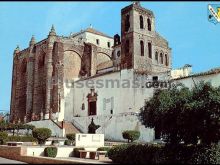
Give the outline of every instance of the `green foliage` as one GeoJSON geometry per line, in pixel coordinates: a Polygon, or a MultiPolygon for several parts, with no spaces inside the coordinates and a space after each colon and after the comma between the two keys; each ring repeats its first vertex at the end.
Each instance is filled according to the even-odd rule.
{"type": "Polygon", "coordinates": [[[46,147],[44,150],[44,155],[47,157],[51,157],[55,158],[57,155],[57,147],[46,147]]]}
{"type": "Polygon", "coordinates": [[[146,127],[155,128],[161,132],[161,136],[167,143],[174,144],[178,144],[182,141],[186,144],[196,144],[200,141],[205,144],[217,143],[220,138],[220,130],[219,128],[220,124],[219,120],[220,116],[220,88],[213,87],[208,83],[203,83],[201,82],[195,87],[191,90],[183,86],[173,87],[173,88],[160,91],[156,92],[153,97],[149,100],[141,111],[140,115],[140,119],[146,127]]]}
{"type": "Polygon", "coordinates": [[[79,150],[86,150],[83,148],[74,148],[73,153],[73,157],[78,157],[79,159],[80,155],[79,150]]]}
{"type": "Polygon", "coordinates": [[[123,132],[122,133],[123,138],[128,140],[128,142],[131,141],[132,142],[139,139],[140,135],[140,132],[139,131],[131,130],[127,130],[123,132]]]}
{"type": "Polygon", "coordinates": [[[108,151],[108,155],[110,159],[112,159],[113,163],[132,164],[175,164],[173,163],[180,164],[219,164],[220,162],[220,147],[216,145],[207,146],[199,145],[175,145],[177,146],[169,145],[159,145],[147,144],[143,145],[139,144],[130,144],[124,145],[126,144],[122,145],[121,145],[113,147],[108,151]]]}
{"type": "Polygon", "coordinates": [[[69,140],[65,140],[64,143],[64,145],[71,145],[71,141],[69,140]]]}
{"type": "Polygon", "coordinates": [[[101,126],[100,125],[96,125],[93,120],[93,117],[92,120],[89,126],[88,127],[88,133],[91,134],[95,134],[97,129],[101,126]]]}
{"type": "Polygon", "coordinates": [[[0,132],[0,145],[3,145],[5,142],[8,136],[8,133],[6,132],[0,132]]]}
{"type": "Polygon", "coordinates": [[[108,156],[108,152],[110,149],[110,147],[100,147],[96,150],[99,151],[107,151],[107,152],[105,156],[108,156]]]}
{"type": "Polygon", "coordinates": [[[32,131],[33,137],[37,139],[39,144],[44,144],[46,140],[50,137],[52,133],[50,129],[46,128],[36,128],[32,131]]]}
{"type": "Polygon", "coordinates": [[[8,136],[7,141],[11,141],[22,142],[37,142],[37,139],[32,136],[8,136]]]}
{"type": "Polygon", "coordinates": [[[71,142],[71,145],[75,140],[75,133],[70,133],[72,134],[66,134],[67,139],[71,142]]]}

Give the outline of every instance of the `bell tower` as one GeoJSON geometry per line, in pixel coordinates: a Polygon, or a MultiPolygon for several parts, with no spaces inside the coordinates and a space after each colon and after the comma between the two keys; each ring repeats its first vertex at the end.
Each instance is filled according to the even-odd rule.
{"type": "Polygon", "coordinates": [[[147,9],[143,8],[139,2],[133,2],[132,4],[126,7],[121,10],[121,69],[133,69],[142,72],[146,72],[148,73],[167,70],[168,65],[164,65],[165,57],[160,57],[164,59],[159,60],[159,57],[155,58],[155,52],[157,48],[163,52],[163,56],[167,55],[169,52],[168,42],[157,34],[155,30],[155,18],[153,12],[147,9]],[[160,60],[162,62],[160,65],[160,60]]]}

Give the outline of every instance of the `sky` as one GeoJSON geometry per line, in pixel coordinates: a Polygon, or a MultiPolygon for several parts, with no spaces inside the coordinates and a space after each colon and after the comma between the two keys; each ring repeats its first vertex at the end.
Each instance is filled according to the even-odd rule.
{"type": "MultiPolygon", "coordinates": [[[[11,88],[13,52],[18,44],[21,50],[27,48],[32,35],[34,35],[37,42],[47,37],[53,23],[54,24],[57,34],[67,36],[72,32],[77,32],[90,26],[102,32],[112,36],[117,33],[120,34],[121,30],[120,26],[121,16],[121,9],[132,2],[0,2],[0,87],[0,110],[10,110],[11,88]]],[[[167,39],[172,50],[172,68],[179,68],[186,64],[191,64],[193,67],[193,72],[196,73],[209,70],[216,67],[220,67],[219,53],[220,51],[219,41],[220,29],[220,24],[214,24],[208,21],[207,6],[210,2],[141,2],[142,6],[153,11],[155,16],[156,30],[160,35],[167,39]]],[[[211,4],[216,4],[216,2],[212,2],[211,4]]]]}

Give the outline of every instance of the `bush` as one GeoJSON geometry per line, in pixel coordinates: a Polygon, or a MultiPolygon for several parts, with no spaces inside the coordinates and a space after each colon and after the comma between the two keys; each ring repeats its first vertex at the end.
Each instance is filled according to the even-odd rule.
{"type": "Polygon", "coordinates": [[[206,146],[200,145],[178,145],[174,146],[168,145],[164,146],[164,145],[152,145],[147,144],[143,145],[139,144],[124,144],[117,146],[113,147],[108,151],[108,155],[111,160],[115,163],[136,164],[136,163],[141,164],[168,164],[172,163],[181,164],[220,164],[220,146],[215,144],[215,145],[206,146]]]}
{"type": "Polygon", "coordinates": [[[126,130],[128,131],[124,131],[122,134],[123,138],[128,140],[128,142],[131,141],[132,142],[139,139],[140,135],[140,132],[138,131],[130,130],[126,130]]]}
{"type": "Polygon", "coordinates": [[[0,145],[3,145],[5,142],[8,136],[8,133],[6,132],[0,132],[0,145]]]}
{"type": "Polygon", "coordinates": [[[44,150],[44,155],[47,157],[51,157],[55,158],[57,155],[57,147],[46,147],[44,150]]]}
{"type": "Polygon", "coordinates": [[[74,148],[73,152],[73,156],[76,157],[78,157],[79,159],[80,155],[79,150],[86,150],[83,148],[74,148]]]}
{"type": "Polygon", "coordinates": [[[96,150],[98,151],[107,151],[106,155],[104,156],[108,156],[108,152],[110,149],[110,147],[101,147],[96,150]]]}
{"type": "Polygon", "coordinates": [[[72,134],[66,134],[67,139],[71,141],[69,142],[73,143],[75,140],[75,133],[70,133],[72,134]]]}
{"type": "Polygon", "coordinates": [[[69,140],[65,140],[64,145],[71,145],[71,141],[69,140]]]}
{"type": "Polygon", "coordinates": [[[39,144],[44,144],[46,140],[50,137],[52,133],[50,129],[46,128],[37,128],[32,131],[33,137],[37,139],[39,144]]]}
{"type": "Polygon", "coordinates": [[[31,136],[8,136],[7,141],[11,141],[22,142],[37,142],[37,139],[31,136]]]}

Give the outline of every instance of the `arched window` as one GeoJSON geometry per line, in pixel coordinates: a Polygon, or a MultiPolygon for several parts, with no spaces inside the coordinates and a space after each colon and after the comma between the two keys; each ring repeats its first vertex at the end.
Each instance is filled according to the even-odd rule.
{"type": "Polygon", "coordinates": [[[120,51],[117,52],[117,57],[120,57],[120,51]]]}
{"type": "Polygon", "coordinates": [[[163,64],[163,55],[164,54],[160,53],[160,63],[163,64]]]}
{"type": "Polygon", "coordinates": [[[128,15],[126,15],[125,26],[125,31],[127,32],[129,30],[130,26],[130,16],[128,15]]]}
{"type": "Polygon", "coordinates": [[[156,52],[155,55],[155,59],[157,62],[158,64],[158,52],[156,52]]]}
{"type": "Polygon", "coordinates": [[[141,14],[139,18],[140,20],[140,29],[143,29],[144,27],[143,16],[141,14]]]}
{"type": "Polygon", "coordinates": [[[129,46],[129,40],[126,40],[125,48],[125,52],[128,56],[129,52],[129,48],[130,44],[129,46]]]}
{"type": "Polygon", "coordinates": [[[165,54],[165,65],[168,66],[169,65],[168,58],[167,54],[165,54]]]}
{"type": "Polygon", "coordinates": [[[27,63],[26,59],[23,59],[21,67],[21,70],[22,74],[25,74],[27,70],[27,63]]]}
{"type": "Polygon", "coordinates": [[[144,56],[144,43],[141,39],[140,44],[141,56],[144,56]]]}
{"type": "Polygon", "coordinates": [[[45,59],[45,54],[41,55],[39,58],[38,67],[40,68],[44,67],[45,59]]]}
{"type": "Polygon", "coordinates": [[[148,27],[148,31],[151,31],[151,21],[148,17],[147,21],[148,27]]]}
{"type": "Polygon", "coordinates": [[[148,42],[148,57],[151,58],[152,58],[152,46],[151,42],[148,42]]]}

